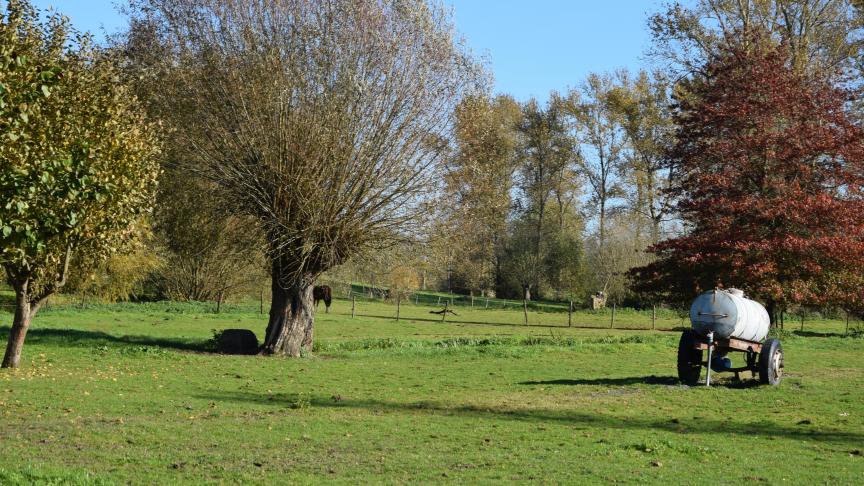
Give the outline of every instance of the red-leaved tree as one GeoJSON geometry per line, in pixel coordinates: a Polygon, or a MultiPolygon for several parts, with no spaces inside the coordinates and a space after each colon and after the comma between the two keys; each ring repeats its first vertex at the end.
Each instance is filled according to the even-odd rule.
{"type": "Polygon", "coordinates": [[[661,242],[651,249],[657,261],[631,271],[635,289],[668,300],[686,302],[699,292],[716,287],[739,287],[765,302],[771,316],[791,304],[840,306],[849,309],[861,309],[864,296],[864,170],[864,132],[847,117],[848,93],[819,79],[794,72],[786,49],[759,35],[742,35],[739,42],[728,47],[706,66],[706,77],[691,81],[676,104],[677,144],[668,151],[669,162],[677,166],[680,177],[673,189],[687,234],[661,242]]]}

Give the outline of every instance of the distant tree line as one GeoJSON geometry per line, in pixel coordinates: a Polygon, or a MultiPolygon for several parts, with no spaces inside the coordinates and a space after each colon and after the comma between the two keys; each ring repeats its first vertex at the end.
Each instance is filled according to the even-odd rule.
{"type": "MultiPolygon", "coordinates": [[[[623,304],[648,305],[645,295],[632,290],[629,270],[649,263],[656,257],[648,248],[664,239],[687,231],[687,222],[681,218],[673,188],[682,177],[668,153],[676,144],[676,101],[695,96],[688,81],[705,77],[705,64],[746,30],[764,30],[775,45],[785,44],[792,69],[854,86],[862,73],[862,16],[860,8],[847,0],[701,0],[689,6],[673,5],[647,18],[654,40],[648,51],[651,68],[635,73],[624,71],[592,74],[565,93],[552,92],[546,102],[530,100],[521,104],[508,95],[494,95],[484,88],[461,100],[452,113],[452,127],[436,177],[429,178],[424,212],[415,214],[410,234],[385,250],[378,248],[325,275],[334,278],[388,286],[395,267],[415,268],[419,287],[478,295],[494,293],[502,297],[585,301],[598,291],[623,304]]],[[[147,275],[145,293],[153,298],[208,300],[239,293],[258,292],[268,272],[263,252],[253,256],[250,227],[225,212],[212,185],[198,174],[167,166],[153,224],[160,265],[147,275]]],[[[118,45],[135,61],[129,64],[142,97],[156,110],[177,110],[179,105],[170,96],[167,109],[156,106],[160,97],[146,91],[163,89],[159,62],[164,56],[148,37],[157,34],[139,22],[118,45]]],[[[850,108],[851,116],[862,111],[850,108]]]]}
{"type": "MultiPolygon", "coordinates": [[[[669,255],[667,239],[690,233],[697,222],[687,204],[688,184],[705,184],[691,175],[694,154],[681,156],[681,145],[707,127],[685,124],[690,111],[706,111],[704,88],[716,82],[716,62],[757,63],[778,79],[800,76],[799,87],[786,92],[787,100],[774,96],[775,113],[738,112],[737,118],[766,116],[774,123],[789,123],[781,105],[794,106],[796,102],[820,96],[812,83],[831,87],[849,119],[861,121],[860,90],[864,66],[861,4],[840,0],[782,0],[744,1],[702,0],[688,7],[675,4],[648,18],[654,41],[649,51],[655,68],[634,74],[622,71],[589,75],[577,88],[565,93],[552,92],[545,106],[533,100],[520,104],[503,94],[464,100],[456,114],[452,154],[442,186],[437,223],[429,228],[423,261],[437,271],[437,288],[473,294],[494,292],[505,298],[584,299],[599,291],[616,301],[636,305],[687,300],[700,287],[691,281],[686,290],[667,281],[649,292],[641,271],[661,254],[661,262],[682,259],[673,273],[680,278],[710,279],[722,286],[718,266],[732,267],[738,261],[775,257],[733,250],[702,266],[681,253],[669,255]],[[777,48],[780,62],[766,53],[777,48]],[[730,60],[730,49],[740,54],[730,60]]],[[[775,286],[786,286],[782,296],[738,275],[724,284],[750,286],[754,295],[780,305],[824,305],[858,299],[850,293],[827,288],[803,292],[789,280],[767,278],[775,286]]],[[[834,153],[824,146],[797,160],[841,157],[851,170],[861,161],[843,133],[836,133],[834,153]]],[[[767,80],[753,74],[734,88],[759,93],[767,80]]],[[[788,130],[779,144],[798,144],[808,131],[788,130]]],[[[762,243],[792,235],[778,228],[762,235],[762,243]]],[[[762,166],[795,167],[796,160],[761,161],[762,166]]],[[[841,196],[855,199],[854,179],[836,183],[849,191],[841,196]]],[[[766,147],[749,146],[750,156],[766,147]]],[[[714,155],[735,160],[732,152],[714,155]]],[[[846,229],[854,233],[854,225],[847,220],[846,229]]],[[[818,118],[821,105],[810,114],[818,118]]]]}

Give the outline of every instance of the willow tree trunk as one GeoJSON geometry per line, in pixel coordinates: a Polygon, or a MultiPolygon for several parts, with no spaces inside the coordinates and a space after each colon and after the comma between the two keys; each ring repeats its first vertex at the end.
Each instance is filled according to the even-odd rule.
{"type": "Polygon", "coordinates": [[[272,298],[269,319],[264,343],[261,352],[265,354],[270,354],[300,357],[302,352],[311,351],[313,335],[314,312],[313,297],[313,279],[303,276],[286,280],[274,270],[272,277],[272,298]]]}
{"type": "Polygon", "coordinates": [[[35,309],[31,309],[30,298],[28,290],[28,283],[15,284],[16,304],[12,327],[11,328],[2,364],[2,368],[17,368],[20,362],[23,346],[35,309]]]}

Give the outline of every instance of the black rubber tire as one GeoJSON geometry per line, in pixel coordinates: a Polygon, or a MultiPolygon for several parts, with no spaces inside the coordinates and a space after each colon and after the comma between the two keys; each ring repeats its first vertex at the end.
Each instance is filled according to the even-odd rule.
{"type": "Polygon", "coordinates": [[[688,330],[683,332],[679,342],[677,368],[678,366],[678,377],[682,383],[691,386],[695,385],[699,382],[702,366],[702,358],[703,354],[702,350],[693,348],[698,341],[699,334],[692,330],[688,330]]]}
{"type": "Polygon", "coordinates": [[[759,357],[759,377],[762,384],[778,385],[782,379],[783,369],[783,355],[782,346],[779,340],[775,338],[769,338],[763,344],[759,357]]]}

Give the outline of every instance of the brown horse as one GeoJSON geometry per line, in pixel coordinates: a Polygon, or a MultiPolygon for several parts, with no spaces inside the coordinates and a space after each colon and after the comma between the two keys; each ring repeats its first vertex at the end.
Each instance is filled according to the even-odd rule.
{"type": "Polygon", "coordinates": [[[316,308],[321,300],[323,300],[325,304],[325,312],[329,314],[329,307],[331,306],[332,298],[332,291],[330,287],[326,285],[322,285],[320,286],[314,286],[313,290],[313,294],[314,304],[316,308]]]}

